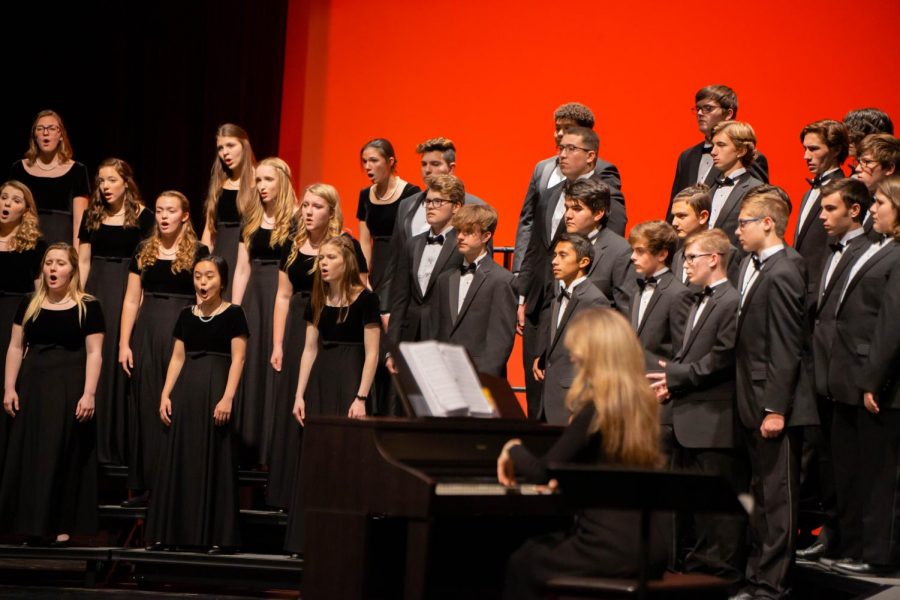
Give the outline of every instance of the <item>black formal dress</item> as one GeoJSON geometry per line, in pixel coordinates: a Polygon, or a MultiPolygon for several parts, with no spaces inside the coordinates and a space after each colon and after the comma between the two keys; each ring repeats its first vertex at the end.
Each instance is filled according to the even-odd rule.
{"type": "MultiPolygon", "coordinates": [[[[306,416],[331,415],[346,416],[357,393],[365,361],[364,330],[367,325],[380,324],[379,304],[378,295],[364,288],[355,301],[344,309],[328,306],[324,307],[318,324],[319,346],[304,394],[306,416]],[[341,313],[347,314],[343,322],[337,322],[341,313]]],[[[284,549],[293,552],[303,552],[303,524],[304,514],[302,508],[303,488],[305,484],[297,474],[293,488],[284,549]]],[[[305,309],[304,319],[309,323],[314,322],[311,302],[305,309]]]]}
{"type": "MultiPolygon", "coordinates": [[[[299,375],[300,360],[305,343],[307,322],[304,318],[314,282],[313,272],[316,256],[303,254],[298,251],[294,260],[288,264],[291,252],[291,244],[285,244],[279,268],[289,276],[293,290],[284,330],[282,370],[275,375],[275,409],[272,441],[268,458],[269,475],[266,491],[266,501],[268,505],[285,509],[289,507],[295,475],[299,467],[299,460],[302,443],[302,429],[292,414],[299,375]]],[[[358,242],[351,237],[361,269],[366,269],[366,262],[358,242]]]]}
{"type": "MultiPolygon", "coordinates": [[[[47,244],[40,239],[34,248],[20,252],[12,251],[0,251],[0,357],[4,365],[15,315],[23,298],[34,292],[34,281],[41,275],[41,263],[47,244]]],[[[4,411],[0,416],[0,477],[1,479],[11,420],[4,411]]],[[[0,374],[0,384],[5,382],[5,368],[0,374]]]]}
{"type": "Polygon", "coordinates": [[[97,468],[94,420],[80,423],[75,418],[76,407],[84,392],[86,357],[85,337],[103,333],[104,320],[99,301],[85,299],[84,315],[80,315],[77,306],[62,310],[41,309],[36,318],[23,321],[31,297],[26,297],[21,300],[14,322],[23,326],[26,351],[15,385],[21,409],[11,423],[9,442],[0,489],[0,531],[44,537],[54,536],[60,533],[93,533],[97,525],[97,468]]]}
{"type": "MultiPolygon", "coordinates": [[[[546,597],[543,588],[550,579],[560,576],[604,576],[620,578],[637,576],[640,564],[639,549],[640,514],[636,511],[588,509],[579,512],[571,531],[549,534],[529,540],[511,556],[508,563],[503,598],[511,600],[542,599],[546,597]]],[[[536,458],[523,445],[515,446],[509,451],[518,480],[545,484],[548,480],[547,465],[551,463],[584,463],[601,465],[609,463],[603,453],[601,433],[589,431],[596,412],[592,403],[577,412],[560,438],[543,458],[536,458]]],[[[660,577],[667,563],[670,536],[663,518],[655,516],[651,518],[650,575],[660,577]]]]}
{"type": "MultiPolygon", "coordinates": [[[[172,273],[172,260],[157,259],[152,265],[145,265],[142,270],[138,266],[139,245],[129,265],[129,272],[141,275],[143,299],[132,333],[131,346],[134,362],[130,387],[130,404],[128,412],[128,488],[135,490],[150,489],[155,482],[160,451],[164,442],[165,430],[159,418],[159,404],[172,349],[172,330],[183,307],[194,304],[193,268],[172,273]]],[[[194,261],[209,254],[207,247],[198,242],[194,261]]]]}
{"type": "Polygon", "coordinates": [[[58,177],[43,177],[32,175],[26,171],[22,160],[14,162],[10,169],[9,178],[23,183],[31,190],[38,209],[40,228],[47,243],[65,242],[71,244],[73,240],[73,198],[78,197],[90,198],[90,187],[87,169],[82,163],[75,161],[66,173],[58,177]]]}
{"type": "MultiPolygon", "coordinates": [[[[229,272],[233,277],[237,264],[238,246],[240,241],[242,218],[237,205],[238,190],[230,189],[222,189],[218,197],[215,216],[216,220],[216,232],[213,253],[224,258],[229,267],[229,272]]],[[[226,289],[223,296],[226,300],[230,300],[230,289],[226,289]]]]}
{"type": "Polygon", "coordinates": [[[91,268],[85,291],[96,297],[104,308],[105,332],[103,347],[103,361],[97,387],[95,409],[98,462],[105,464],[125,464],[127,421],[126,411],[127,377],[116,360],[119,347],[121,312],[128,276],[130,259],[140,242],[152,232],[155,220],[150,210],[143,210],[139,215],[136,227],[129,227],[100,224],[96,230],[88,231],[86,218],[82,220],[79,235],[80,244],[89,244],[91,251],[91,268]]]}
{"type": "Polygon", "coordinates": [[[232,360],[231,349],[232,339],[249,335],[246,319],[240,306],[230,305],[221,313],[206,321],[193,313],[193,307],[183,308],[174,329],[174,338],[183,341],[185,348],[185,362],[171,393],[172,415],[160,460],[160,466],[149,511],[147,539],[167,545],[203,547],[217,546],[233,548],[240,546],[237,458],[234,451],[231,422],[219,426],[214,423],[213,414],[225,391],[232,360]]]}

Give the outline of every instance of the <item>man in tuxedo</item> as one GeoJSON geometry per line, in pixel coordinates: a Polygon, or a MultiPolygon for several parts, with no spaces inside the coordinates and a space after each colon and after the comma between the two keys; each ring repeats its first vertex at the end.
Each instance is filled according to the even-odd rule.
{"type": "Polygon", "coordinates": [[[458,270],[444,271],[439,278],[435,292],[433,318],[428,336],[441,341],[462,345],[469,353],[478,371],[505,378],[508,360],[513,347],[515,335],[516,303],[512,274],[494,262],[488,251],[488,243],[496,230],[499,215],[491,206],[466,205],[461,207],[450,223],[456,231],[457,248],[464,259],[458,270]]]}
{"type": "MultiPolygon", "coordinates": [[[[734,348],[736,336],[739,295],[727,278],[727,261],[732,249],[728,238],[720,229],[695,232],[684,244],[689,282],[699,291],[692,295],[683,338],[672,360],[659,362],[662,371],[648,373],[659,399],[671,412],[674,431],[673,466],[678,469],[691,470],[725,477],[737,492],[744,491],[747,485],[746,466],[734,450],[738,439],[734,430],[735,366],[734,348]]],[[[725,578],[736,584],[744,579],[742,556],[745,520],[731,516],[696,514],[687,521],[693,524],[694,539],[689,540],[686,535],[678,536],[691,547],[681,564],[686,572],[704,572],[725,578]]]]}
{"type": "Polygon", "coordinates": [[[804,373],[801,367],[801,357],[805,346],[806,320],[806,278],[801,259],[794,250],[785,246],[783,238],[788,218],[788,208],[777,188],[766,186],[748,194],[741,204],[735,232],[746,255],[741,266],[739,286],[740,296],[736,349],[736,383],[738,415],[750,462],[751,488],[755,503],[751,521],[752,540],[746,573],[747,584],[743,594],[748,598],[785,598],[789,593],[789,575],[795,546],[802,426],[818,424],[814,402],[800,390],[804,373]]]}
{"type": "MultiPolygon", "coordinates": [[[[723,85],[710,85],[699,90],[695,95],[695,105],[692,110],[696,117],[699,130],[704,138],[702,142],[685,150],[679,155],[668,208],[666,212],[666,220],[672,223],[672,200],[681,190],[701,182],[710,187],[721,174],[720,169],[714,165],[711,157],[713,128],[721,122],[737,119],[738,102],[736,94],[730,87],[723,85]]],[[[765,156],[759,154],[757,159],[749,168],[754,177],[763,182],[768,182],[768,165],[765,156]]]]}
{"type": "Polygon", "coordinates": [[[711,154],[714,166],[719,169],[721,173],[711,186],[711,206],[709,224],[710,229],[716,227],[722,229],[729,237],[733,245],[739,247],[736,231],[738,215],[742,201],[754,187],[764,184],[747,169],[754,163],[756,156],[756,138],[755,133],[749,124],[735,121],[723,121],[713,129],[711,154]]]}
{"type": "Polygon", "coordinates": [[[581,235],[562,233],[555,244],[552,268],[554,282],[553,295],[541,324],[540,350],[532,365],[533,375],[537,381],[543,381],[542,392],[538,418],[552,425],[567,425],[571,414],[565,399],[574,377],[574,367],[564,343],[566,327],[573,315],[583,310],[594,307],[610,307],[606,298],[587,278],[586,271],[591,261],[591,246],[589,241],[581,235]]]}
{"type": "MultiPolygon", "coordinates": [[[[705,184],[697,184],[680,191],[672,201],[672,224],[675,229],[678,239],[678,245],[671,264],[672,271],[680,282],[692,288],[692,291],[697,291],[689,281],[683,254],[683,246],[686,239],[702,231],[707,231],[712,200],[708,188],[705,184]]],[[[733,286],[737,284],[740,259],[735,257],[736,248],[729,244],[729,252],[726,263],[729,280],[733,286]]]]}
{"type": "MultiPolygon", "coordinates": [[[[867,135],[856,146],[857,154],[853,177],[864,183],[873,197],[880,183],[887,178],[898,172],[898,165],[900,165],[900,140],[890,134],[884,133],[867,135]]],[[[864,215],[863,223],[866,233],[870,235],[872,228],[872,222],[868,213],[864,215]]]]}
{"type": "MultiPolygon", "coordinates": [[[[870,202],[866,186],[857,180],[840,178],[822,186],[818,218],[831,241],[824,263],[815,303],[810,306],[814,321],[813,334],[813,377],[820,422],[820,429],[806,428],[815,441],[821,502],[826,514],[826,521],[816,541],[807,548],[797,551],[797,558],[812,559],[825,557],[860,558],[862,553],[861,516],[851,500],[852,490],[834,488],[838,471],[842,472],[841,481],[849,481],[847,475],[859,467],[853,459],[856,453],[832,444],[833,428],[855,421],[857,405],[836,403],[828,385],[828,372],[835,335],[835,312],[842,279],[848,268],[868,244],[862,225],[862,216],[870,202]]],[[[840,441],[847,438],[839,431],[834,440],[840,441]]]]}
{"type": "Polygon", "coordinates": [[[876,108],[864,108],[849,111],[843,118],[843,122],[848,129],[849,137],[849,154],[852,158],[857,156],[856,147],[862,139],[871,134],[881,133],[894,134],[894,128],[891,118],[883,111],[876,108]]]}
{"type": "MultiPolygon", "coordinates": [[[[560,153],[540,161],[535,166],[521,210],[517,229],[513,265],[513,273],[519,273],[535,226],[537,204],[546,192],[562,183],[566,178],[560,167],[560,153]]],[[[598,157],[594,161],[594,169],[598,177],[610,186],[612,200],[620,205],[611,216],[610,227],[620,235],[624,235],[626,221],[625,210],[625,200],[621,190],[621,178],[616,166],[598,157]]],[[[557,108],[554,114],[554,135],[556,146],[560,145],[564,134],[569,127],[580,127],[593,129],[595,121],[592,111],[585,105],[578,103],[567,103],[557,108]]]]}
{"type": "MultiPolygon", "coordinates": [[[[900,352],[900,327],[896,316],[900,313],[900,245],[897,240],[900,227],[900,176],[894,175],[884,180],[877,188],[874,203],[870,208],[875,237],[856,258],[840,282],[835,312],[835,332],[828,370],[828,388],[835,400],[833,435],[838,497],[848,493],[849,510],[845,517],[857,521],[848,525],[861,531],[860,555],[833,564],[834,570],[857,575],[877,575],[897,571],[899,550],[896,532],[900,515],[897,505],[898,475],[900,448],[900,380],[896,360],[900,352]]],[[[869,136],[859,147],[860,156],[865,157],[865,146],[869,136]]]]}
{"type": "MultiPolygon", "coordinates": [[[[464,202],[465,192],[463,181],[451,175],[438,175],[430,178],[425,202],[426,214],[429,230],[411,238],[398,258],[398,266],[395,283],[392,287],[391,314],[387,335],[390,341],[396,344],[402,341],[419,341],[427,330],[435,285],[442,272],[458,269],[462,262],[462,257],[457,249],[456,232],[452,225],[452,219],[464,202]]],[[[388,356],[387,365],[390,370],[394,370],[392,359],[388,356]]]]}

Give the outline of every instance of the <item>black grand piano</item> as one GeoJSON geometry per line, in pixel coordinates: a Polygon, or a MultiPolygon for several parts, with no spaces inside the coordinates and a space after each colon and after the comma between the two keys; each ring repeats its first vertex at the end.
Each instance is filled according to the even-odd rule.
{"type": "Polygon", "coordinates": [[[510,553],[529,537],[566,526],[571,520],[558,498],[526,484],[515,490],[507,490],[496,482],[496,459],[507,439],[520,438],[534,452],[542,453],[554,443],[563,429],[526,421],[462,418],[419,418],[411,419],[311,417],[305,425],[301,479],[304,483],[305,523],[305,546],[302,594],[303,600],[381,598],[497,598],[500,594],[505,563],[510,553]]]}

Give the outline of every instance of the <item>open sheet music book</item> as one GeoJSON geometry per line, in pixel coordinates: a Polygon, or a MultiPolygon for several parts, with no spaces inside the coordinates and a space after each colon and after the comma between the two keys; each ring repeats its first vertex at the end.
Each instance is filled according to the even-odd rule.
{"type": "Polygon", "coordinates": [[[432,341],[400,342],[399,347],[402,358],[419,389],[408,394],[409,400],[417,416],[467,416],[488,418],[498,416],[495,408],[485,395],[477,373],[466,351],[462,346],[432,341]]]}

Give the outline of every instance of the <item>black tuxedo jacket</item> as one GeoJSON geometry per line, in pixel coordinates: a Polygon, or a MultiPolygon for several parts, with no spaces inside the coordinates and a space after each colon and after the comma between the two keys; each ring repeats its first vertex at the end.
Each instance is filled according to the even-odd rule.
{"type": "MultiPolygon", "coordinates": [[[[746,195],[754,188],[764,183],[757,179],[750,170],[746,170],[735,182],[730,193],[717,217],[716,222],[712,226],[723,230],[726,234],[734,247],[740,248],[740,244],[736,233],[741,203],[746,195]]],[[[710,196],[714,197],[715,193],[719,186],[714,182],[710,190],[710,196]]]]}
{"type": "Polygon", "coordinates": [[[693,299],[692,293],[674,277],[673,272],[669,271],[659,276],[658,281],[645,310],[643,319],[638,323],[640,301],[642,293],[639,288],[635,290],[630,311],[631,322],[645,352],[648,370],[659,370],[658,360],[670,361],[681,347],[687,318],[693,299]]]}
{"type": "MultiPolygon", "coordinates": [[[[538,203],[541,198],[547,191],[550,177],[558,163],[558,157],[554,156],[537,162],[520,212],[516,236],[513,271],[517,273],[521,270],[524,259],[534,228],[538,203]]],[[[621,190],[621,177],[615,165],[598,158],[594,172],[598,179],[609,185],[611,194],[611,206],[608,227],[620,235],[624,235],[627,220],[625,208],[625,200],[621,190]]]]}
{"type": "MultiPolygon", "coordinates": [[[[759,428],[768,411],[784,414],[786,426],[818,425],[818,418],[805,369],[801,369],[801,359],[806,343],[806,278],[802,266],[802,259],[789,246],[764,261],[758,276],[743,298],[738,317],[736,352],[736,380],[738,415],[743,426],[751,430],[759,428]]],[[[738,290],[743,290],[747,266],[751,260],[749,256],[742,261],[738,290]]]]}
{"type": "Polygon", "coordinates": [[[405,249],[398,258],[398,267],[391,289],[392,298],[388,331],[388,338],[395,343],[403,341],[417,341],[422,339],[423,330],[427,330],[430,317],[429,311],[438,277],[445,271],[457,269],[462,263],[462,256],[457,250],[456,230],[451,228],[445,238],[423,295],[417,275],[429,232],[418,235],[408,240],[405,249]]]}
{"type": "Polygon", "coordinates": [[[637,293],[636,274],[631,258],[632,250],[630,244],[623,238],[604,226],[592,241],[592,260],[587,272],[588,279],[605,295],[611,306],[628,318],[630,314],[632,298],[637,293]]]}
{"type": "Polygon", "coordinates": [[[900,245],[893,240],[870,258],[849,281],[842,302],[840,289],[833,290],[839,297],[837,301],[834,342],[828,370],[828,386],[834,400],[847,404],[862,405],[862,392],[874,392],[881,407],[900,409],[900,319],[900,245]]]}
{"type": "Polygon", "coordinates": [[[683,446],[689,448],[729,448],[735,446],[735,346],[740,296],[729,281],[715,287],[694,327],[690,327],[700,302],[695,300],[688,315],[683,342],[675,357],[666,367],[666,382],[673,398],[669,402],[676,439],[683,446]]]}
{"type": "Polygon", "coordinates": [[[423,337],[464,346],[469,353],[478,371],[501,377],[506,377],[506,366],[514,344],[516,321],[516,297],[513,287],[513,275],[492,260],[491,256],[485,256],[479,264],[462,305],[459,309],[459,288],[461,275],[458,269],[443,272],[438,279],[434,297],[435,309],[431,311],[431,325],[423,337]]]}
{"type": "MultiPolygon", "coordinates": [[[[698,183],[697,179],[704,143],[700,143],[685,150],[678,157],[668,208],[666,212],[666,220],[671,223],[672,219],[671,210],[675,195],[682,190],[698,183]]],[[[769,180],[767,158],[759,152],[757,158],[748,170],[756,179],[767,184],[769,180]]],[[[711,187],[715,181],[722,173],[719,169],[713,166],[703,183],[711,187]]]]}

